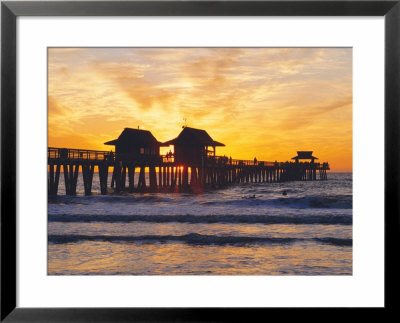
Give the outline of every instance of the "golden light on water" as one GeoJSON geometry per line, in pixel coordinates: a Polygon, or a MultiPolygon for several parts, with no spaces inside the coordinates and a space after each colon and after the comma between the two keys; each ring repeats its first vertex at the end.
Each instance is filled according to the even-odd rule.
{"type": "MultiPolygon", "coordinates": [[[[197,268],[196,275],[266,275],[293,275],[298,268],[307,267],[310,263],[321,268],[325,268],[336,265],[337,250],[329,246],[323,247],[308,247],[306,254],[303,245],[272,245],[267,248],[262,246],[243,247],[231,246],[190,246],[182,244],[143,244],[139,246],[115,243],[111,244],[102,242],[89,242],[82,244],[71,244],[62,258],[49,260],[48,275],[56,274],[60,270],[74,274],[91,274],[112,271],[118,268],[122,272],[118,275],[130,275],[136,272],[140,272],[144,275],[185,275],[190,274],[190,270],[193,266],[197,268]],[[219,267],[214,268],[217,262],[219,267]],[[99,255],[93,258],[93,254],[99,255]]],[[[343,257],[343,267],[352,261],[351,250],[347,250],[343,257]]],[[[49,251],[50,255],[57,250],[58,245],[49,245],[49,251]]]]}

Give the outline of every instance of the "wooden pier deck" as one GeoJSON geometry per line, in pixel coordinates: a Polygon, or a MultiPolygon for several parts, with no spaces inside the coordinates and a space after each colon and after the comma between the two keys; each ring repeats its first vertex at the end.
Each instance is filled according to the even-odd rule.
{"type": "Polygon", "coordinates": [[[114,152],[106,151],[86,150],[48,147],[48,195],[57,195],[61,173],[63,173],[66,195],[76,195],[76,191],[79,175],[81,171],[85,195],[91,195],[93,179],[96,170],[99,177],[101,194],[107,194],[112,188],[115,193],[124,191],[131,192],[199,192],[213,188],[221,188],[240,183],[264,183],[294,181],[326,180],[329,163],[299,162],[273,162],[229,159],[222,156],[205,157],[197,163],[187,165],[176,163],[172,155],[150,156],[144,155],[131,161],[124,161],[116,160],[114,152]],[[112,179],[108,184],[108,175],[112,170],[112,179]],[[135,175],[139,176],[135,182],[135,175]]]}

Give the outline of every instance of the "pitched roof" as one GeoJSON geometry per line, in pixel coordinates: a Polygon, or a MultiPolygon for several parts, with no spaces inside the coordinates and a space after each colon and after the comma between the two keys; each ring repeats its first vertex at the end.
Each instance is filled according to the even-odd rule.
{"type": "Polygon", "coordinates": [[[118,144],[127,145],[131,145],[133,144],[139,146],[150,146],[161,145],[161,143],[157,141],[150,131],[146,130],[135,129],[129,128],[125,128],[117,139],[103,143],[106,145],[114,145],[118,144]]]}
{"type": "Polygon", "coordinates": [[[213,140],[205,130],[198,129],[187,127],[185,127],[181,132],[177,138],[171,140],[164,143],[164,144],[169,145],[187,145],[208,146],[225,146],[224,144],[213,140]]]}
{"type": "Polygon", "coordinates": [[[313,151],[297,151],[297,153],[298,155],[290,159],[319,159],[316,157],[312,156],[313,151]]]}

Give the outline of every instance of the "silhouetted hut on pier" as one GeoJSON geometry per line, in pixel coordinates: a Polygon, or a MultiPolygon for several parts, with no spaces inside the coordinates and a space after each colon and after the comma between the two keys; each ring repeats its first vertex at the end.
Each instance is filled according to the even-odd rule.
{"type": "Polygon", "coordinates": [[[115,145],[115,161],[145,161],[156,162],[160,161],[160,146],[164,146],[161,142],[157,141],[150,131],[130,128],[125,128],[118,138],[114,140],[103,143],[106,145],[115,145]]]}
{"type": "Polygon", "coordinates": [[[315,157],[312,155],[313,151],[297,151],[297,153],[298,155],[290,159],[296,160],[295,161],[297,164],[299,161],[300,160],[306,160],[312,162],[310,163],[314,163],[315,159],[319,159],[316,157],[315,157]]]}
{"type": "Polygon", "coordinates": [[[178,137],[172,140],[165,142],[164,145],[174,145],[175,163],[182,163],[188,165],[199,165],[205,157],[215,157],[216,147],[219,146],[225,146],[224,144],[219,142],[212,139],[208,133],[204,130],[187,127],[184,127],[178,137]],[[210,147],[213,150],[209,150],[210,147]]]}

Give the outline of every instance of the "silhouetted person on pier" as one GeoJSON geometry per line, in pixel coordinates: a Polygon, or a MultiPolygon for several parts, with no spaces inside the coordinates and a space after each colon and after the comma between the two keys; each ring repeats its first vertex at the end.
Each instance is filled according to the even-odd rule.
{"type": "Polygon", "coordinates": [[[254,165],[258,164],[257,163],[257,158],[255,156],[254,161],[254,165]]]}
{"type": "Polygon", "coordinates": [[[230,165],[232,165],[232,157],[230,155],[229,162],[230,160],[230,165]]]}
{"type": "Polygon", "coordinates": [[[171,150],[167,153],[166,158],[167,156],[167,160],[171,158],[172,160],[172,151],[171,150]]]}

